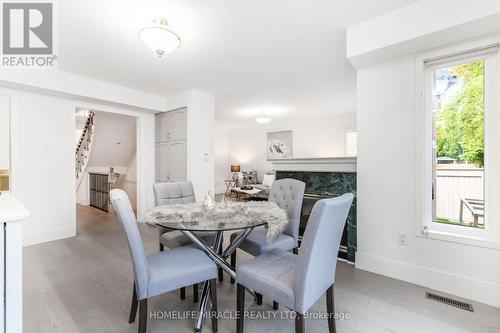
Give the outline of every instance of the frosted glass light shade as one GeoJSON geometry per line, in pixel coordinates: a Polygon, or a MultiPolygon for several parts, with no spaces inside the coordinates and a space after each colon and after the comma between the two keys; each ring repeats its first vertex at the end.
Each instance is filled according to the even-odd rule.
{"type": "Polygon", "coordinates": [[[165,55],[171,52],[180,47],[181,43],[181,39],[176,33],[169,29],[166,23],[166,20],[157,21],[155,20],[156,25],[148,27],[142,28],[139,32],[139,36],[148,48],[149,48],[160,58],[165,55]]]}
{"type": "Polygon", "coordinates": [[[257,117],[255,120],[259,123],[263,124],[268,123],[271,121],[271,118],[266,116],[260,116],[262,117],[257,117]]]}

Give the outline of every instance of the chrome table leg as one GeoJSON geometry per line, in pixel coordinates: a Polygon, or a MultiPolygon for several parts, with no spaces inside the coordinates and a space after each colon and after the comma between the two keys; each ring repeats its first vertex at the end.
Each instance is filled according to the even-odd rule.
{"type": "MultiPolygon", "coordinates": [[[[216,250],[212,249],[212,247],[206,244],[195,234],[191,231],[185,230],[181,230],[186,237],[188,237],[197,247],[203,251],[220,267],[233,278],[235,278],[235,272],[234,268],[227,263],[224,258],[219,255],[216,250]]],[[[222,233],[222,231],[219,232],[222,233]]]]}
{"type": "Polygon", "coordinates": [[[231,255],[239,246],[247,236],[251,233],[254,228],[248,228],[243,231],[238,234],[238,235],[231,243],[223,253],[222,257],[225,259],[229,258],[231,255]]]}
{"type": "Polygon", "coordinates": [[[205,281],[203,287],[201,296],[201,300],[199,306],[199,310],[197,319],[195,325],[194,332],[196,333],[201,332],[203,324],[204,318],[206,312],[206,308],[208,304],[210,292],[210,283],[207,281],[205,281]]]}
{"type": "MultiPolygon", "coordinates": [[[[205,281],[203,287],[197,320],[196,320],[194,332],[196,333],[201,332],[203,325],[205,315],[209,300],[210,294],[210,283],[207,281],[205,281]]],[[[223,233],[222,231],[218,231],[216,237],[214,245],[214,250],[217,251],[222,245],[223,233]]],[[[198,246],[203,245],[204,248],[210,249],[210,247],[200,240],[201,244],[199,245],[195,242],[198,246]]],[[[198,236],[192,234],[196,237],[198,236]]]]}
{"type": "MultiPolygon", "coordinates": [[[[215,242],[213,248],[200,239],[193,231],[187,230],[181,230],[182,233],[195,244],[198,248],[204,252],[221,268],[233,278],[236,278],[235,268],[228,264],[226,260],[238,247],[241,243],[251,232],[254,228],[247,228],[238,235],[231,243],[221,256],[217,252],[222,245],[223,231],[217,231],[215,242]]],[[[210,284],[206,281],[204,284],[199,305],[199,313],[196,322],[194,332],[197,333],[201,332],[206,311],[210,295],[210,284]]],[[[255,292],[249,289],[246,289],[252,296],[256,297],[255,292]]]]}

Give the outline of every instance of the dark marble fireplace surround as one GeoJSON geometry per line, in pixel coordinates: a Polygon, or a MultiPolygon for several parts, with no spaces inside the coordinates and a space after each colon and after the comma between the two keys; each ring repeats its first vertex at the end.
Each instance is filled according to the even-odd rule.
{"type": "Polygon", "coordinates": [[[276,179],[290,178],[300,180],[306,183],[304,201],[302,211],[300,234],[302,236],[312,208],[317,200],[329,197],[339,196],[348,192],[355,194],[355,198],[351,207],[343,234],[339,253],[339,257],[347,260],[351,262],[355,262],[355,254],[357,247],[357,230],[356,207],[357,202],[356,187],[356,172],[338,172],[294,171],[276,171],[276,179]]]}

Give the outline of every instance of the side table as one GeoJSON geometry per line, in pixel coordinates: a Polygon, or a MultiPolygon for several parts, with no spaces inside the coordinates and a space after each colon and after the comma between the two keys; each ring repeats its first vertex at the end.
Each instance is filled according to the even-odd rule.
{"type": "Polygon", "coordinates": [[[225,182],[226,187],[225,196],[227,196],[231,195],[231,190],[235,185],[235,181],[231,179],[226,179],[225,182]]]}

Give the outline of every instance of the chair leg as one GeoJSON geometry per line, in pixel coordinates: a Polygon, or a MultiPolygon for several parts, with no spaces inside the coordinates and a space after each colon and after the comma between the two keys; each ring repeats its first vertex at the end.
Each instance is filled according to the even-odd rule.
{"type": "Polygon", "coordinates": [[[295,333],[303,333],[305,332],[304,327],[304,318],[302,314],[296,313],[295,324],[295,333]]]}
{"type": "Polygon", "coordinates": [[[298,247],[294,247],[296,248],[293,248],[293,254],[298,255],[298,247]]]}
{"type": "Polygon", "coordinates": [[[326,301],[327,305],[328,321],[329,333],[336,333],[336,324],[335,320],[334,293],[334,285],[332,284],[328,289],[326,292],[326,301]]]}
{"type": "Polygon", "coordinates": [[[278,310],[279,308],[279,303],[275,301],[273,301],[273,308],[274,310],[278,310]]]}
{"type": "Polygon", "coordinates": [[[138,333],[145,333],[147,328],[147,315],[148,311],[147,307],[147,299],[143,299],[139,301],[139,320],[138,333]]]}
{"type": "MultiPolygon", "coordinates": [[[[233,268],[237,268],[236,267],[237,251],[234,251],[232,255],[231,256],[231,265],[233,268]]],[[[235,281],[232,277],[231,279],[231,284],[234,284],[235,282],[235,281]]]]}
{"type": "Polygon", "coordinates": [[[193,299],[194,303],[197,303],[198,301],[198,295],[199,297],[198,288],[198,284],[196,283],[197,284],[193,284],[193,299]]]}
{"type": "Polygon", "coordinates": [[[263,298],[262,294],[256,293],[256,301],[257,305],[260,305],[258,306],[262,305],[263,299],[263,298]]]}
{"type": "Polygon", "coordinates": [[[212,318],[212,331],[213,333],[217,333],[218,331],[217,304],[217,286],[216,279],[212,279],[210,282],[210,295],[212,307],[211,306],[212,318]]]}
{"type": "Polygon", "coordinates": [[[243,333],[244,322],[245,300],[245,287],[239,284],[237,284],[237,308],[236,315],[237,319],[236,330],[237,333],[243,333]]]}
{"type": "Polygon", "coordinates": [[[162,252],[164,251],[164,245],[161,243],[159,243],[159,251],[162,252]]]}
{"type": "Polygon", "coordinates": [[[185,295],[185,287],[181,287],[183,288],[180,288],[180,296],[181,300],[184,300],[186,296],[185,295]]]}
{"type": "Polygon", "coordinates": [[[135,284],[135,282],[134,281],[133,292],[131,307],[129,319],[129,323],[133,323],[135,320],[136,315],[137,311],[138,304],[137,295],[135,284]]]}

